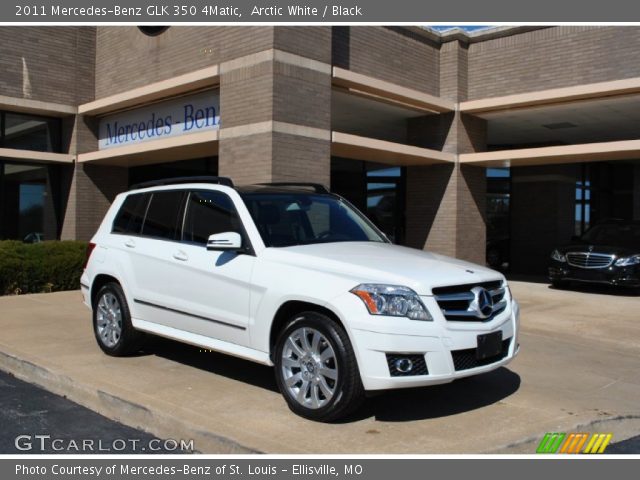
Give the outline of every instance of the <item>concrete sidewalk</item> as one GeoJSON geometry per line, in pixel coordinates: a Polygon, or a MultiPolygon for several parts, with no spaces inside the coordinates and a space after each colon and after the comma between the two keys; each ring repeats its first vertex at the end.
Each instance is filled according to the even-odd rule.
{"type": "Polygon", "coordinates": [[[143,355],[127,358],[110,358],[101,353],[93,337],[89,311],[82,305],[79,292],[4,297],[0,299],[0,368],[129,426],[141,428],[161,438],[194,439],[196,450],[213,453],[421,453],[534,452],[537,442],[546,431],[612,431],[616,442],[635,435],[640,431],[640,328],[637,318],[638,297],[550,290],[546,285],[512,282],[512,290],[522,305],[521,355],[508,367],[492,373],[437,387],[391,392],[369,400],[356,417],[342,423],[329,425],[309,422],[292,414],[277,391],[271,368],[164,340],[154,341],[143,355]]]}

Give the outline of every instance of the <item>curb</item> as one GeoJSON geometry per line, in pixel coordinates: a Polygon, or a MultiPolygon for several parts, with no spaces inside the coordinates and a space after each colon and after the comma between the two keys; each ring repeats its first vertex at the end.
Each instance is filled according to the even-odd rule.
{"type": "Polygon", "coordinates": [[[145,406],[130,401],[101,390],[88,388],[65,375],[61,375],[31,362],[0,351],[0,369],[22,380],[36,385],[127,426],[145,431],[161,439],[191,440],[199,453],[238,454],[254,454],[263,452],[247,447],[233,440],[209,431],[204,431],[196,425],[187,423],[176,417],[152,410],[145,406]]]}

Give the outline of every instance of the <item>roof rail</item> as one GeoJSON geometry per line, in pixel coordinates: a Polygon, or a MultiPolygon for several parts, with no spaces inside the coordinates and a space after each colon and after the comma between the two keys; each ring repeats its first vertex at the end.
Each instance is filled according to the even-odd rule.
{"type": "Polygon", "coordinates": [[[213,176],[188,176],[184,177],[177,177],[155,180],[140,183],[132,185],[129,189],[130,190],[166,185],[190,183],[212,183],[227,186],[233,188],[234,185],[231,179],[227,177],[213,176]]]}
{"type": "Polygon", "coordinates": [[[269,183],[259,183],[258,185],[266,186],[287,187],[308,187],[313,188],[315,193],[324,193],[328,194],[332,192],[325,186],[321,184],[317,183],[303,182],[271,182],[269,183]]]}

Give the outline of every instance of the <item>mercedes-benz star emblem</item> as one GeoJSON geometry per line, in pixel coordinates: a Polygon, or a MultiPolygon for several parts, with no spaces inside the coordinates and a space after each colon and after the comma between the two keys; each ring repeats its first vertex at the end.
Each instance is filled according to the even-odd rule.
{"type": "Polygon", "coordinates": [[[475,312],[478,318],[485,319],[489,317],[493,312],[493,299],[490,293],[483,287],[478,286],[471,289],[471,291],[474,297],[469,306],[468,309],[475,312]]]}

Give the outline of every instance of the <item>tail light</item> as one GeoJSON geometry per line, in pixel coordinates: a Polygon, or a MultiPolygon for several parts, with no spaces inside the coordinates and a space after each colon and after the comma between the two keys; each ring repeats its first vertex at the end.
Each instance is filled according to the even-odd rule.
{"type": "Polygon", "coordinates": [[[86,250],[86,255],[85,262],[83,268],[84,269],[86,269],[89,259],[92,253],[96,246],[96,244],[91,242],[89,243],[88,244],[86,250]]]}

